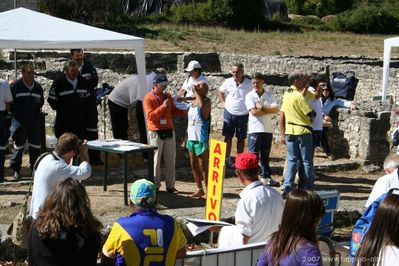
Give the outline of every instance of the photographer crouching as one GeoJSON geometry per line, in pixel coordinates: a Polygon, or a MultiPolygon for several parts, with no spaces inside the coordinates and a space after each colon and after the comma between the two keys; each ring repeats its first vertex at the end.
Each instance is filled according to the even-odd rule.
{"type": "Polygon", "coordinates": [[[37,212],[47,196],[52,190],[58,182],[70,177],[79,180],[84,180],[91,176],[91,167],[89,163],[87,140],[81,140],[74,134],[66,132],[59,137],[54,151],[40,156],[34,166],[33,173],[34,182],[30,207],[29,215],[32,219],[36,219],[37,212]],[[78,155],[81,163],[77,166],[73,165],[73,158],[78,155]]]}

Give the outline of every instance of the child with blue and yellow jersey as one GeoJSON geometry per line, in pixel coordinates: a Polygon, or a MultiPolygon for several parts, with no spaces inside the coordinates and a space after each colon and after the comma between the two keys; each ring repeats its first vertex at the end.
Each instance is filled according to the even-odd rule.
{"type": "Polygon", "coordinates": [[[153,183],[145,179],[141,179],[134,182],[131,187],[130,198],[132,207],[134,211],[130,216],[121,218],[114,224],[110,233],[103,247],[102,252],[101,261],[103,265],[124,265],[131,266],[148,265],[171,266],[175,264],[175,259],[186,255],[186,239],[180,226],[171,216],[159,214],[156,210],[156,188],[153,183]]]}

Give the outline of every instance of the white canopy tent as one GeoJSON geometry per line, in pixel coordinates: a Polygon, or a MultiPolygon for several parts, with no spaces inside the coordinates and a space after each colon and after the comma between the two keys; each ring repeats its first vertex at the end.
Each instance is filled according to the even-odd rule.
{"type": "Polygon", "coordinates": [[[142,100],[147,92],[146,85],[146,80],[144,39],[137,37],[119,33],[90,26],[54,17],[38,12],[23,8],[16,9],[0,13],[0,49],[4,48],[25,49],[54,49],[91,48],[130,49],[134,49],[140,87],[138,98],[142,100]]]}
{"type": "Polygon", "coordinates": [[[384,56],[383,67],[382,96],[382,101],[385,101],[387,96],[388,85],[389,75],[389,70],[391,55],[391,51],[392,47],[399,47],[399,37],[395,37],[393,38],[389,38],[384,40],[384,56]]]}

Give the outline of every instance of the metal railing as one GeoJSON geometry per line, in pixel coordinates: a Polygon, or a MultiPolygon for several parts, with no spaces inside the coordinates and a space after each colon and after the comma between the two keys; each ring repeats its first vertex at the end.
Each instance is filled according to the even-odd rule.
{"type": "Polygon", "coordinates": [[[234,248],[221,248],[205,249],[197,251],[188,252],[186,256],[180,259],[177,259],[174,266],[236,266],[255,265],[258,258],[261,254],[265,246],[266,242],[262,242],[258,243],[250,244],[234,248]]]}
{"type": "MultiPolygon", "coordinates": [[[[267,242],[261,242],[233,248],[214,248],[188,252],[185,257],[176,260],[175,266],[250,266],[255,265],[267,242]]],[[[322,264],[328,266],[350,265],[349,261],[345,259],[348,252],[345,248],[340,246],[335,242],[324,236],[319,236],[319,245],[322,256],[322,264]]]]}

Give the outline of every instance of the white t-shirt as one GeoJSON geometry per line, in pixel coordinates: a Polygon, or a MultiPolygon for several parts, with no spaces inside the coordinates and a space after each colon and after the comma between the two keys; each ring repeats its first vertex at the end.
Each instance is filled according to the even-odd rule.
{"type": "Polygon", "coordinates": [[[57,183],[71,176],[73,179],[82,180],[87,179],[91,174],[91,167],[88,162],[84,161],[78,166],[68,165],[60,156],[56,155],[57,159],[55,159],[53,155],[49,154],[44,157],[40,162],[34,176],[34,182],[32,192],[32,197],[30,207],[29,215],[35,219],[37,218],[37,212],[42,204],[43,204],[47,196],[53,189],[57,183]]]}
{"type": "Polygon", "coordinates": [[[252,109],[256,107],[256,103],[259,101],[262,106],[269,107],[276,107],[277,104],[273,95],[270,91],[264,90],[264,93],[260,96],[253,90],[247,94],[245,98],[245,103],[246,107],[249,112],[248,127],[248,133],[259,133],[264,132],[269,133],[273,133],[272,128],[272,118],[274,114],[267,114],[259,116],[253,116],[250,111],[252,109]]]}
{"type": "Polygon", "coordinates": [[[365,205],[366,208],[370,205],[379,197],[383,194],[388,192],[391,188],[399,188],[399,184],[398,169],[396,169],[396,170],[389,174],[383,176],[378,179],[375,184],[365,205]]]}
{"type": "Polygon", "coordinates": [[[249,114],[245,104],[245,97],[252,89],[252,84],[250,79],[245,77],[243,83],[238,86],[238,87],[233,77],[232,77],[225,80],[222,85],[219,89],[220,92],[224,93],[225,97],[225,108],[230,114],[235,115],[244,115],[249,114]]]}
{"type": "MultiPolygon", "coordinates": [[[[186,92],[185,97],[194,97],[193,84],[203,81],[209,86],[209,82],[205,77],[205,76],[201,74],[197,79],[195,79],[191,76],[187,77],[184,82],[182,86],[182,87],[185,91],[186,92]]],[[[177,94],[173,99],[175,105],[177,109],[186,110],[190,108],[191,106],[191,102],[179,101],[178,100],[177,94]]]]}
{"type": "Polygon", "coordinates": [[[12,102],[13,100],[10,88],[8,83],[6,80],[0,79],[0,111],[5,111],[6,109],[6,104],[4,103],[12,102]]]}
{"type": "Polygon", "coordinates": [[[185,98],[186,97],[194,97],[193,84],[197,83],[201,81],[205,82],[209,87],[209,82],[203,74],[202,74],[196,79],[195,79],[191,76],[190,76],[187,78],[185,80],[182,86],[182,87],[186,92],[185,98]]]}
{"type": "MultiPolygon", "coordinates": [[[[312,109],[316,112],[316,116],[315,116],[311,126],[312,126],[313,130],[317,130],[321,131],[323,128],[323,113],[322,109],[323,105],[321,98],[316,98],[312,100],[309,100],[309,104],[312,109]]],[[[315,89],[313,87],[309,87],[308,90],[314,93],[315,93],[315,89]]]]}
{"type": "Polygon", "coordinates": [[[379,258],[380,259],[378,263],[377,262],[377,266],[387,266],[398,265],[399,263],[399,251],[398,247],[390,245],[389,245],[384,248],[384,249],[380,251],[379,258]]]}
{"type": "MultiPolygon", "coordinates": [[[[119,83],[112,91],[108,96],[108,99],[114,103],[127,109],[131,106],[135,106],[135,103],[139,100],[138,95],[139,86],[138,75],[134,74],[136,75],[131,75],[126,78],[119,83]]],[[[151,90],[153,86],[153,80],[156,74],[152,72],[146,75],[146,81],[147,91],[151,90]]]]}
{"type": "MultiPolygon", "coordinates": [[[[282,197],[277,191],[272,188],[262,184],[260,181],[256,181],[249,185],[239,194],[241,199],[238,203],[235,215],[235,225],[242,235],[251,236],[247,244],[254,243],[263,242],[268,240],[271,234],[278,230],[278,227],[281,222],[281,219],[284,206],[282,197]]],[[[231,236],[226,234],[222,234],[222,230],[218,238],[230,238],[231,236]]],[[[221,239],[218,243],[226,243],[221,239]]],[[[230,245],[234,245],[230,240],[230,245]]],[[[243,243],[235,243],[239,245],[243,243]]]]}

